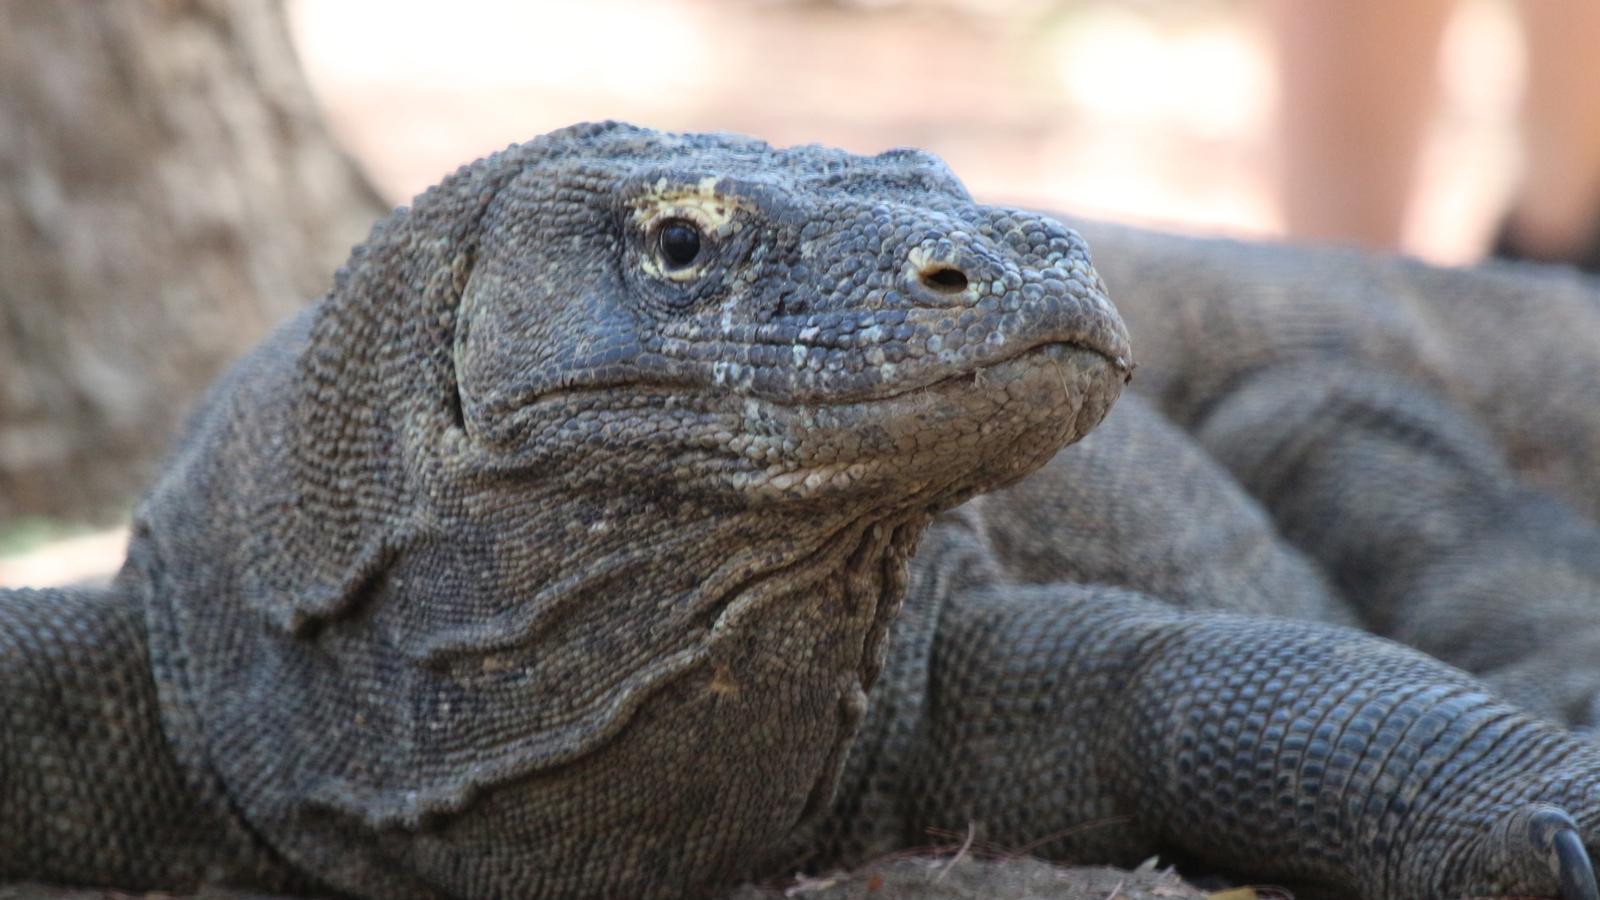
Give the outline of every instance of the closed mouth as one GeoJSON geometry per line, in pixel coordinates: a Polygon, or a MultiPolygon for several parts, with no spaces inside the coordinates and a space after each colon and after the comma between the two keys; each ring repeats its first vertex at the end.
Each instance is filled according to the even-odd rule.
{"type": "Polygon", "coordinates": [[[1071,340],[1050,340],[1029,347],[1015,354],[977,365],[968,370],[956,373],[933,382],[931,386],[955,379],[979,377],[984,370],[998,366],[1044,355],[1058,354],[1063,351],[1085,352],[1101,358],[1120,374],[1125,383],[1131,380],[1134,365],[1125,354],[1119,354],[1084,342],[1071,340]]]}
{"type": "MultiPolygon", "coordinates": [[[[808,377],[811,373],[752,366],[727,377],[728,393],[745,395],[779,408],[836,407],[877,403],[928,390],[947,389],[964,382],[981,384],[985,372],[1034,360],[1044,355],[1087,354],[1099,357],[1126,382],[1134,370],[1125,343],[1106,347],[1101,341],[1076,336],[1044,339],[992,358],[976,360],[958,368],[947,368],[935,362],[919,360],[877,367],[882,379],[876,383],[831,384],[808,377]]],[[[647,392],[661,389],[703,391],[711,387],[685,370],[673,376],[657,378],[624,377],[511,395],[499,403],[502,410],[520,408],[557,397],[629,388],[647,392]]],[[[710,386],[724,386],[724,374],[716,373],[710,386]]]]}
{"type": "Polygon", "coordinates": [[[920,391],[936,389],[965,382],[981,384],[986,371],[1014,364],[1029,363],[1046,356],[1059,357],[1066,353],[1090,354],[1104,360],[1112,370],[1118,373],[1124,383],[1131,380],[1134,365],[1126,353],[1074,339],[1052,339],[1030,345],[1014,353],[988,360],[926,380],[915,379],[880,390],[860,393],[848,392],[831,398],[790,401],[772,400],[779,405],[799,405],[807,402],[816,405],[839,405],[890,400],[920,391]]]}

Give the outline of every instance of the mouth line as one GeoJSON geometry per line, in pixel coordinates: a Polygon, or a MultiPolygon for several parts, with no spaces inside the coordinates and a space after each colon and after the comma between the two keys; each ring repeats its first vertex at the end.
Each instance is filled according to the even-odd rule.
{"type": "MultiPolygon", "coordinates": [[[[866,389],[842,390],[831,396],[820,396],[812,390],[795,390],[799,396],[777,397],[768,391],[728,390],[727,394],[740,394],[777,408],[839,408],[876,404],[951,385],[965,379],[980,381],[987,370],[1047,353],[1054,348],[1092,354],[1102,359],[1127,382],[1131,379],[1135,365],[1125,356],[1091,342],[1071,337],[1060,337],[1037,341],[1005,355],[975,363],[931,378],[911,378],[902,383],[877,385],[866,389]]],[[[644,393],[689,391],[699,395],[720,393],[714,387],[695,378],[668,378],[630,378],[541,390],[509,396],[497,403],[498,414],[526,408],[557,398],[612,391],[623,387],[644,393]]]]}
{"type": "Polygon", "coordinates": [[[987,370],[1045,354],[1056,348],[1088,352],[1109,362],[1110,366],[1122,374],[1123,383],[1133,378],[1133,365],[1129,360],[1087,343],[1059,338],[1059,340],[1041,341],[1011,355],[983,362],[923,384],[907,384],[906,388],[881,394],[868,400],[888,400],[916,391],[921,391],[964,380],[979,381],[987,370]]]}
{"type": "Polygon", "coordinates": [[[821,400],[803,399],[786,401],[767,399],[770,403],[781,406],[840,406],[869,404],[892,400],[921,391],[932,390],[964,380],[980,381],[987,370],[1036,356],[1043,355],[1056,348],[1090,353],[1101,358],[1120,374],[1124,383],[1130,382],[1135,365],[1128,359],[1104,348],[1079,340],[1068,338],[1055,338],[1034,343],[1007,355],[988,360],[948,373],[927,381],[913,381],[880,391],[821,400]]]}

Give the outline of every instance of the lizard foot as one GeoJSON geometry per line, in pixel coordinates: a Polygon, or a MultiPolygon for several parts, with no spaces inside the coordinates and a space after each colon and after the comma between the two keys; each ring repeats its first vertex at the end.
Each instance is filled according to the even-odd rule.
{"type": "Polygon", "coordinates": [[[1519,808],[1501,820],[1489,834],[1484,850],[1474,862],[1482,877],[1474,880],[1491,890],[1476,887],[1468,892],[1471,896],[1516,895],[1557,897],[1561,900],[1600,900],[1594,867],[1578,826],[1564,810],[1548,804],[1536,803],[1519,808]]]}

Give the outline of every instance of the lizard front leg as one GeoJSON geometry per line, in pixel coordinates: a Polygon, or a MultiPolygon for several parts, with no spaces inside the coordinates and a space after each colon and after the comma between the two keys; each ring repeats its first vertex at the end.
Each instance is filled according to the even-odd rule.
{"type": "Polygon", "coordinates": [[[1175,854],[1248,879],[1295,883],[1303,889],[1372,898],[1487,896],[1595,897],[1594,877],[1583,848],[1600,836],[1600,750],[1493,697],[1479,680],[1405,647],[1337,626],[1176,610],[1139,595],[1106,587],[993,585],[954,593],[943,605],[929,650],[925,703],[900,802],[907,832],[977,825],[984,840],[1061,859],[1129,864],[1155,853],[1175,854]]]}
{"type": "Polygon", "coordinates": [[[0,590],[0,776],[0,882],[23,880],[121,888],[181,890],[221,884],[295,892],[310,890],[313,882],[294,873],[228,812],[228,803],[199,770],[181,763],[162,726],[156,688],[147,658],[143,612],[127,593],[117,590],[0,590]]]}

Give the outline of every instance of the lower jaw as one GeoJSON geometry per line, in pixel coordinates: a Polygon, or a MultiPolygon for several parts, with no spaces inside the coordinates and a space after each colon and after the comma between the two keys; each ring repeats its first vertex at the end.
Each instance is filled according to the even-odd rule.
{"type": "Polygon", "coordinates": [[[943,506],[1015,481],[1043,465],[1063,447],[1079,439],[1099,422],[1121,391],[1123,379],[1115,364],[1098,353],[1068,343],[1043,344],[1015,357],[940,380],[924,388],[878,400],[795,409],[780,413],[773,438],[806,451],[806,444],[854,447],[848,461],[831,452],[828,463],[802,462],[791,469],[751,476],[759,494],[787,497],[834,498],[864,492],[910,499],[910,495],[926,496],[933,505],[943,506]]]}

